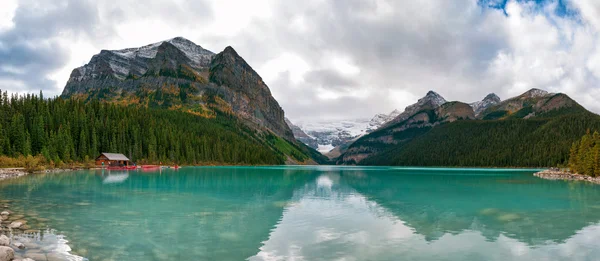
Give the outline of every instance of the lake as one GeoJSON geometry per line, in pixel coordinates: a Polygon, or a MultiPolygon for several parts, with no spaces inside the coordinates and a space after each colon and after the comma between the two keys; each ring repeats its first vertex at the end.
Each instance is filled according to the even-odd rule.
{"type": "Polygon", "coordinates": [[[598,260],[600,253],[600,186],[584,183],[544,180],[532,176],[535,170],[369,167],[306,167],[282,166],[278,167],[190,167],[149,172],[83,171],[58,174],[34,175],[0,182],[0,197],[15,213],[23,213],[31,226],[46,229],[36,239],[53,251],[72,251],[64,259],[79,260],[78,255],[92,260],[399,260],[598,260]]]}

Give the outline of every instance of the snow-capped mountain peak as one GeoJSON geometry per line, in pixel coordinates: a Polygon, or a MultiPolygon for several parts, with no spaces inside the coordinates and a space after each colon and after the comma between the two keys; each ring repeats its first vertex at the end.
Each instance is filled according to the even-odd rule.
{"type": "Polygon", "coordinates": [[[177,37],[166,41],[172,44],[185,54],[192,62],[195,67],[203,67],[209,64],[211,60],[214,55],[211,51],[205,49],[191,41],[185,38],[181,37],[177,37]]]}
{"type": "Polygon", "coordinates": [[[367,132],[371,132],[375,130],[381,126],[397,117],[401,112],[397,110],[395,110],[388,114],[377,114],[370,120],[369,125],[367,128],[367,132]]]}
{"type": "Polygon", "coordinates": [[[437,93],[433,91],[429,91],[426,95],[426,96],[418,100],[417,104],[424,104],[427,102],[431,102],[438,107],[447,102],[442,96],[437,93]]]}
{"type": "Polygon", "coordinates": [[[360,119],[348,120],[330,121],[308,122],[299,122],[294,125],[289,121],[288,125],[293,125],[292,129],[295,130],[294,136],[299,140],[323,153],[328,152],[335,147],[345,144],[373,131],[400,114],[399,110],[395,110],[388,114],[378,114],[370,119],[360,119]],[[296,131],[294,128],[298,128],[296,131]]]}
{"type": "Polygon", "coordinates": [[[549,95],[552,94],[546,91],[535,88],[533,88],[528,91],[519,96],[519,97],[524,98],[535,98],[544,97],[549,95]]]}
{"type": "MultiPolygon", "coordinates": [[[[182,37],[176,37],[168,40],[158,42],[135,48],[129,48],[117,50],[103,50],[98,54],[94,55],[89,63],[74,70],[69,81],[82,81],[88,79],[92,79],[101,76],[111,75],[122,80],[126,78],[131,74],[142,75],[148,71],[150,66],[149,61],[155,58],[161,49],[168,49],[167,45],[175,48],[183,54],[188,65],[196,69],[204,68],[209,66],[212,58],[215,54],[211,51],[207,50],[187,39],[182,37]]],[[[172,55],[168,57],[176,57],[172,55]]]]}
{"type": "Polygon", "coordinates": [[[429,91],[425,96],[417,101],[417,103],[407,106],[404,111],[397,116],[393,119],[385,123],[384,125],[387,125],[396,123],[401,122],[407,119],[419,111],[426,107],[430,107],[434,109],[439,107],[443,104],[447,102],[442,96],[437,93],[433,91],[429,91]]]}
{"type": "Polygon", "coordinates": [[[501,101],[500,97],[493,93],[491,93],[486,96],[483,100],[475,102],[469,104],[473,109],[475,116],[477,116],[482,112],[488,108],[501,102],[501,101]]]}

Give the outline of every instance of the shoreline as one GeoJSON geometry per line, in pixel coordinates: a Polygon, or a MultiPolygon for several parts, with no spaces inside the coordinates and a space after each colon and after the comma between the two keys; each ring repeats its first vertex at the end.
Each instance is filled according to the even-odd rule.
{"type": "Polygon", "coordinates": [[[548,169],[540,172],[534,173],[534,176],[544,179],[551,180],[556,180],[579,181],[584,181],[596,184],[600,184],[600,177],[593,177],[585,175],[577,174],[559,170],[548,169]]]}
{"type": "Polygon", "coordinates": [[[23,168],[0,168],[0,181],[8,179],[16,178],[28,175],[29,173],[23,168]]]}
{"type": "Polygon", "coordinates": [[[30,174],[42,174],[57,173],[68,172],[78,170],[80,170],[80,168],[67,169],[62,168],[52,169],[48,169],[39,171],[29,172],[27,171],[23,168],[0,168],[0,181],[26,176],[30,174]]]}

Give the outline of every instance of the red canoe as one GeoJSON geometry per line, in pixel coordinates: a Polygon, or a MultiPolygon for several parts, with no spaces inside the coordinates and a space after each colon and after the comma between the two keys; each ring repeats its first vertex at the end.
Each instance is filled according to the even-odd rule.
{"type": "Polygon", "coordinates": [[[160,169],[160,166],[156,165],[142,165],[141,168],[146,170],[153,169],[160,169]]]}

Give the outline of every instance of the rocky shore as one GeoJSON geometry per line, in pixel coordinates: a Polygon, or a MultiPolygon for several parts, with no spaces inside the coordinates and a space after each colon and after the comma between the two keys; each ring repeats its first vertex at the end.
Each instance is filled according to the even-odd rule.
{"type": "Polygon", "coordinates": [[[600,184],[600,177],[593,177],[585,175],[571,173],[557,169],[549,169],[539,172],[535,173],[534,176],[545,179],[552,180],[564,180],[581,181],[585,181],[597,184],[600,184]]]}
{"type": "Polygon", "coordinates": [[[24,169],[20,168],[0,168],[0,181],[6,179],[19,177],[24,176],[28,174],[24,169]]]}
{"type": "MultiPolygon", "coordinates": [[[[0,168],[0,181],[7,179],[15,178],[25,176],[29,174],[31,174],[24,169],[22,168],[0,168]]],[[[61,169],[55,168],[57,169],[48,169],[40,171],[34,172],[35,174],[54,173],[66,172],[71,171],[78,170],[80,169],[61,169]]]]}
{"type": "Polygon", "coordinates": [[[45,223],[48,219],[39,216],[31,213],[27,216],[10,210],[12,202],[11,200],[0,200],[0,261],[34,261],[87,260],[87,259],[69,254],[70,249],[66,244],[67,241],[49,229],[45,223]]]}

